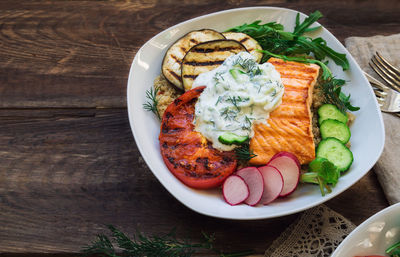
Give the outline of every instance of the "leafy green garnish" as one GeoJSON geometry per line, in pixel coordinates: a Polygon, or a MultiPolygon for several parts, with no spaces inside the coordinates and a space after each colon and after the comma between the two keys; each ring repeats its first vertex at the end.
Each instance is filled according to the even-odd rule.
{"type": "MultiPolygon", "coordinates": [[[[295,28],[293,33],[284,31],[284,27],[280,24],[274,22],[263,24],[259,20],[249,24],[244,24],[230,29],[227,31],[241,32],[247,34],[256,40],[264,50],[274,54],[287,56],[305,54],[314,54],[315,60],[322,61],[327,57],[331,58],[336,64],[341,66],[345,70],[349,69],[349,64],[345,54],[338,53],[331,48],[327,46],[327,42],[321,38],[312,39],[309,37],[303,36],[304,33],[316,30],[321,26],[310,28],[312,24],[322,17],[322,14],[318,11],[311,13],[301,24],[300,21],[299,14],[297,14],[295,28]]],[[[263,61],[268,60],[271,55],[266,54],[263,58],[263,61]]]]}
{"type": "Polygon", "coordinates": [[[338,181],[340,176],[340,172],[334,164],[324,158],[317,158],[309,164],[309,172],[305,173],[301,175],[300,181],[304,183],[311,183],[318,184],[320,188],[322,196],[325,196],[325,189],[329,194],[331,191],[331,186],[334,187],[338,181]]]}
{"type": "Polygon", "coordinates": [[[253,158],[257,156],[254,152],[250,150],[250,148],[249,141],[245,141],[247,142],[242,143],[239,147],[235,148],[235,154],[237,159],[240,160],[248,161],[253,158]]]}
{"type": "Polygon", "coordinates": [[[346,96],[341,90],[342,86],[345,84],[345,80],[333,78],[330,78],[330,79],[323,81],[320,86],[321,86],[325,97],[325,101],[336,106],[344,113],[347,109],[351,111],[356,111],[360,109],[359,107],[355,107],[351,105],[350,100],[350,95],[346,96]]]}
{"type": "Polygon", "coordinates": [[[161,119],[161,117],[157,109],[158,101],[156,98],[157,92],[158,94],[159,89],[158,87],[154,89],[152,86],[150,89],[146,90],[146,97],[148,101],[147,102],[143,104],[143,108],[147,111],[150,111],[154,113],[158,118],[159,119],[161,119]]]}
{"type": "MultiPolygon", "coordinates": [[[[122,232],[109,224],[108,229],[112,232],[111,239],[107,236],[102,234],[97,236],[97,238],[93,243],[82,250],[82,254],[85,256],[120,257],[161,257],[189,257],[200,251],[209,250],[216,251],[213,247],[212,243],[215,240],[213,236],[209,236],[203,233],[205,242],[196,244],[176,239],[173,233],[170,233],[164,236],[154,236],[148,237],[140,233],[131,239],[122,232]],[[114,244],[116,244],[120,251],[115,250],[114,244]]],[[[233,257],[246,256],[253,253],[253,251],[246,251],[238,253],[226,254],[220,253],[220,257],[233,257]]]]}
{"type": "Polygon", "coordinates": [[[322,26],[315,27],[313,28],[309,28],[312,24],[318,20],[323,17],[322,13],[318,11],[314,11],[316,12],[310,14],[303,22],[304,23],[300,23],[300,16],[299,12],[296,16],[296,21],[294,30],[293,34],[294,34],[297,36],[299,36],[307,32],[313,31],[318,29],[322,26]]]}
{"type": "Polygon", "coordinates": [[[397,243],[389,247],[386,251],[387,254],[390,254],[391,257],[400,257],[400,242],[397,242],[397,243]]]}

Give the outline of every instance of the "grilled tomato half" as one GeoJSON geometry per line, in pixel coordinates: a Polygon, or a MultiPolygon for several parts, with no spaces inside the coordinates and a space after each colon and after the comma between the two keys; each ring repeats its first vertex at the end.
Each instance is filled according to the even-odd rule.
{"type": "Polygon", "coordinates": [[[161,124],[161,128],[159,138],[161,153],[164,161],[169,170],[181,181],[188,186],[195,188],[204,189],[216,187],[222,184],[226,177],[233,173],[237,165],[237,161],[233,152],[222,152],[212,147],[212,146],[201,133],[194,131],[194,124],[192,123],[195,113],[195,103],[205,87],[201,86],[190,90],[186,92],[169,105],[164,113],[161,124]]]}

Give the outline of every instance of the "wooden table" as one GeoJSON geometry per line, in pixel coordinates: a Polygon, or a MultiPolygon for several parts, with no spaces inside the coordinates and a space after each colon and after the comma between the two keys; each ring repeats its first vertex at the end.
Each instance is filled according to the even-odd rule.
{"type": "MultiPolygon", "coordinates": [[[[136,0],[120,2],[110,1],[25,1],[3,0],[0,4],[0,252],[8,256],[18,254],[60,254],[75,253],[94,239],[95,235],[106,231],[104,224],[113,224],[129,234],[139,230],[149,235],[165,233],[176,227],[177,236],[198,242],[202,239],[201,232],[215,233],[217,246],[226,251],[252,249],[261,254],[281,232],[296,218],[298,214],[269,220],[243,221],[220,220],[195,213],[184,206],[168,193],[147,168],[136,146],[129,126],[126,105],[126,83],[131,62],[139,47],[157,33],[175,24],[200,15],[231,8],[259,5],[287,7],[306,13],[319,9],[325,16],[320,22],[343,42],[347,36],[371,36],[377,34],[387,35],[400,32],[400,5],[397,0],[385,1],[368,0],[364,1],[292,1],[288,0],[252,1],[230,0],[225,3],[215,0],[174,1],[136,0]]],[[[333,200],[328,201],[327,205],[357,224],[388,205],[374,173],[370,171],[363,179],[333,200]]]]}

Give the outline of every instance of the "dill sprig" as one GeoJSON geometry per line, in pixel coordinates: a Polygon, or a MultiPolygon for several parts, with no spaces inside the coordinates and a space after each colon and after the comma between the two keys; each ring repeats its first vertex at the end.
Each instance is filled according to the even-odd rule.
{"type": "MultiPolygon", "coordinates": [[[[203,233],[204,239],[204,243],[191,243],[187,241],[183,241],[176,239],[173,232],[163,236],[152,236],[148,237],[140,233],[139,233],[131,239],[122,232],[111,225],[107,226],[111,233],[111,239],[107,236],[102,234],[97,236],[97,239],[90,245],[84,248],[82,251],[83,256],[119,257],[189,257],[198,252],[206,250],[211,250],[217,253],[212,244],[215,240],[214,236],[210,236],[203,233]]],[[[237,253],[225,254],[220,252],[220,257],[236,257],[245,256],[254,253],[253,251],[246,251],[237,253]]]]}
{"type": "Polygon", "coordinates": [[[331,78],[321,83],[322,90],[324,94],[325,102],[335,105],[344,113],[347,109],[351,111],[356,111],[360,109],[359,107],[355,107],[351,105],[350,100],[350,95],[346,96],[341,90],[342,86],[345,84],[345,80],[333,78],[331,78]]]}
{"type": "Polygon", "coordinates": [[[146,111],[150,111],[154,113],[158,118],[159,119],[161,119],[161,117],[159,113],[157,108],[158,104],[158,101],[156,97],[159,90],[158,86],[154,89],[152,86],[150,89],[146,90],[146,97],[148,101],[147,102],[143,104],[143,107],[146,111]]]}
{"type": "Polygon", "coordinates": [[[250,150],[250,146],[249,141],[247,141],[245,142],[239,146],[240,147],[235,148],[235,154],[237,159],[240,160],[248,161],[253,158],[257,156],[254,152],[250,150]]]}

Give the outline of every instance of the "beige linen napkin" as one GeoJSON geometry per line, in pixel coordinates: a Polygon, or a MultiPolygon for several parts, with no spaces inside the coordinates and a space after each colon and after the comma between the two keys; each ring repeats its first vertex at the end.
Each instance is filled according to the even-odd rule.
{"type": "MultiPolygon", "coordinates": [[[[385,133],[386,137],[384,150],[382,156],[374,167],[375,172],[387,198],[390,204],[400,202],[400,118],[391,114],[383,113],[383,117],[385,125],[385,133]]],[[[395,35],[387,36],[359,37],[351,37],[346,39],[345,42],[346,47],[356,60],[362,69],[371,75],[378,79],[380,79],[378,75],[370,68],[368,64],[373,54],[377,51],[386,59],[400,69],[400,34],[395,35]]]]}

